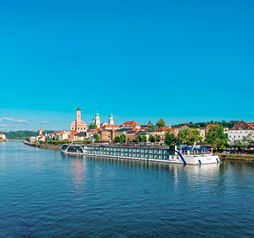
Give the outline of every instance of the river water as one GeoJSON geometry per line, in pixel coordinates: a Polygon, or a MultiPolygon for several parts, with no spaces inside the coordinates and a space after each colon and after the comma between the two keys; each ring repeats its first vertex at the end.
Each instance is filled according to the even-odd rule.
{"type": "Polygon", "coordinates": [[[26,146],[21,142],[8,142],[0,145],[0,237],[161,237],[254,237],[254,163],[232,162],[224,162],[219,165],[190,166],[172,165],[134,161],[106,159],[85,159],[63,156],[57,151],[40,149],[26,146]]]}

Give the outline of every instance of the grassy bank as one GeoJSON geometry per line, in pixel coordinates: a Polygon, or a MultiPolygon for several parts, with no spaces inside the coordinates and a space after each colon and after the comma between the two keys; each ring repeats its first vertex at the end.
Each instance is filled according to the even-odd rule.
{"type": "Polygon", "coordinates": [[[217,154],[221,160],[234,160],[249,161],[253,161],[254,163],[254,153],[253,155],[243,154],[229,154],[217,153],[217,154]]]}
{"type": "Polygon", "coordinates": [[[41,143],[43,144],[36,143],[32,143],[25,141],[24,140],[24,144],[26,144],[26,145],[39,148],[46,149],[60,150],[62,146],[62,144],[51,144],[41,143]]]}

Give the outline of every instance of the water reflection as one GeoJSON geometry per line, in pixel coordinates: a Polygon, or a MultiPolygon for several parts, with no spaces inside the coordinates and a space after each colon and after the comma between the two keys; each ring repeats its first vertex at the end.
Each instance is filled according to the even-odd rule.
{"type": "Polygon", "coordinates": [[[72,190],[76,195],[80,196],[80,199],[82,199],[82,193],[85,189],[86,181],[86,171],[87,169],[86,162],[87,161],[82,158],[71,157],[67,156],[63,156],[63,158],[69,160],[70,164],[69,170],[70,168],[70,173],[72,181],[72,186],[73,184],[72,190]]]}
{"type": "Polygon", "coordinates": [[[95,163],[101,163],[111,165],[117,165],[118,167],[127,166],[131,168],[144,170],[148,170],[167,171],[175,177],[180,173],[184,172],[190,175],[190,176],[197,175],[205,175],[214,176],[218,175],[218,174],[220,170],[220,164],[216,164],[197,166],[190,165],[184,166],[180,164],[172,164],[156,162],[151,161],[131,160],[120,159],[102,158],[86,157],[90,162],[95,163]]]}

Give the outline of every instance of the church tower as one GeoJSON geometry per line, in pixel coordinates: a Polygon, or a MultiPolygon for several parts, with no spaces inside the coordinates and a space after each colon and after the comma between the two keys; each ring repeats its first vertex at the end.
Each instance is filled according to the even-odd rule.
{"type": "Polygon", "coordinates": [[[113,116],[114,115],[110,114],[109,119],[109,125],[114,125],[114,121],[113,116]]]}
{"type": "Polygon", "coordinates": [[[95,123],[98,129],[99,127],[100,129],[100,118],[98,112],[95,117],[95,123]]]}
{"type": "Polygon", "coordinates": [[[39,133],[39,135],[42,135],[42,128],[40,128],[39,133]]]}
{"type": "Polygon", "coordinates": [[[71,130],[73,130],[79,132],[87,132],[87,124],[83,121],[81,119],[81,110],[79,106],[78,107],[76,113],[76,120],[71,123],[71,130]]]}
{"type": "Polygon", "coordinates": [[[77,122],[80,122],[81,120],[81,111],[79,105],[76,113],[76,118],[77,122]]]}

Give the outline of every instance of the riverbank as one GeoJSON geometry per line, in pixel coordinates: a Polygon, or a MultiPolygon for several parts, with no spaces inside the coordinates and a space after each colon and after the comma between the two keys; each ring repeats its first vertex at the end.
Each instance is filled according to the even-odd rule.
{"type": "Polygon", "coordinates": [[[43,143],[45,144],[35,143],[31,143],[27,141],[23,141],[24,144],[30,146],[44,149],[48,149],[59,150],[61,149],[62,145],[51,144],[43,143]]]}
{"type": "MultiPolygon", "coordinates": [[[[221,160],[230,160],[247,161],[254,162],[254,155],[238,154],[228,154],[218,153],[215,155],[218,155],[221,160]]],[[[62,146],[61,144],[56,144],[38,143],[31,143],[27,141],[23,141],[25,145],[26,145],[39,148],[46,149],[60,150],[62,146]]]]}
{"type": "Polygon", "coordinates": [[[244,154],[227,154],[217,153],[218,157],[219,155],[220,160],[231,160],[246,161],[254,162],[254,155],[244,154]]]}

